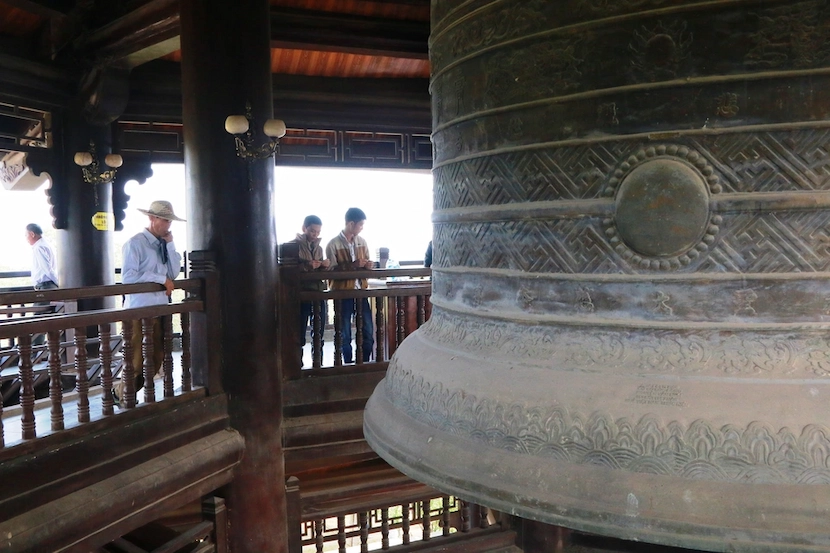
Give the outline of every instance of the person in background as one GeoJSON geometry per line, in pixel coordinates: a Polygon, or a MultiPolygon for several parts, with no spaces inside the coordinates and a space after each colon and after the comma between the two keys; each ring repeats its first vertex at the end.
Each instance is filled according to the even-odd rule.
{"type": "Polygon", "coordinates": [[[32,249],[32,261],[31,276],[34,289],[39,290],[57,289],[59,287],[56,266],[55,254],[51,246],[42,236],[43,232],[41,227],[35,223],[31,223],[26,226],[26,238],[32,249]]]}
{"type": "MultiPolygon", "coordinates": [[[[330,241],[326,248],[326,256],[330,263],[331,269],[346,270],[371,269],[375,264],[369,258],[369,251],[367,243],[362,237],[358,236],[363,229],[366,217],[365,213],[359,208],[352,207],[348,209],[345,215],[345,226],[341,233],[330,241]]],[[[342,339],[341,351],[344,363],[353,363],[352,335],[351,324],[356,312],[356,299],[343,299],[342,304],[342,311],[340,319],[340,328],[342,339]]],[[[374,342],[374,330],[372,314],[367,298],[361,298],[363,328],[362,335],[363,361],[367,362],[371,359],[374,342]]],[[[367,278],[360,279],[350,279],[330,280],[330,290],[355,290],[368,288],[367,278]]]]}
{"type": "MultiPolygon", "coordinates": [[[[145,229],[128,240],[123,247],[122,284],[155,283],[165,286],[163,291],[125,295],[124,308],[144,307],[167,304],[174,288],[173,281],[180,272],[182,257],[176,250],[170,228],[173,221],[185,221],[174,214],[172,203],[165,201],[153,201],[148,209],[138,210],[148,216],[149,222],[145,229]]],[[[142,329],[140,320],[135,320],[133,324],[132,340],[133,366],[136,372],[136,392],[144,385],[142,343],[142,329]]],[[[156,316],[153,320],[153,357],[152,362],[153,376],[159,373],[164,359],[162,318],[156,316]]],[[[119,403],[123,396],[124,382],[122,378],[113,391],[115,402],[119,403]]]]}
{"type": "Polygon", "coordinates": [[[432,264],[433,254],[433,245],[431,240],[428,245],[428,247],[425,253],[424,262],[424,267],[430,268],[432,264]]]}
{"type": "MultiPolygon", "coordinates": [[[[39,291],[59,288],[57,275],[55,254],[51,246],[42,236],[43,232],[41,227],[33,222],[26,226],[26,238],[32,249],[31,279],[34,289],[39,291]]],[[[45,334],[37,334],[33,336],[32,345],[41,345],[45,343],[45,334]]],[[[35,306],[47,306],[50,302],[36,302],[35,306]]]]}
{"type": "MultiPolygon", "coordinates": [[[[331,262],[324,258],[323,251],[320,245],[320,236],[322,225],[321,219],[315,215],[309,215],[303,220],[302,231],[290,242],[298,244],[300,264],[302,271],[310,271],[325,270],[329,268],[331,262]]],[[[306,337],[309,321],[313,313],[313,302],[301,302],[300,307],[300,354],[302,360],[302,350],[306,343],[306,337]]],[[[301,289],[311,291],[325,291],[326,287],[325,283],[322,279],[302,281],[301,289]]],[[[327,318],[326,301],[319,301],[323,329],[327,318]]],[[[311,336],[314,341],[317,330],[312,320],[312,327],[311,336]]],[[[323,337],[321,334],[320,340],[321,348],[323,343],[323,337]]]]}

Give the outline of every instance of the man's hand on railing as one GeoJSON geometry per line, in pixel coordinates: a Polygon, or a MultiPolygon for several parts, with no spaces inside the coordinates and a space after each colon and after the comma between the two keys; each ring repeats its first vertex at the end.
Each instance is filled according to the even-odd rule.
{"type": "Polygon", "coordinates": [[[169,278],[167,278],[164,284],[166,290],[166,294],[168,297],[171,296],[173,291],[175,287],[175,284],[173,280],[169,278]]]}

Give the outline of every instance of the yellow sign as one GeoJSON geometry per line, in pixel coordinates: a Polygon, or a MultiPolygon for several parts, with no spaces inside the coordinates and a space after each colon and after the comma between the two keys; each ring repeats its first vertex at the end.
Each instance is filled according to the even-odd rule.
{"type": "Polygon", "coordinates": [[[110,213],[106,212],[98,212],[93,215],[91,220],[92,224],[97,230],[102,231],[111,230],[110,226],[112,225],[113,219],[110,213]]]}

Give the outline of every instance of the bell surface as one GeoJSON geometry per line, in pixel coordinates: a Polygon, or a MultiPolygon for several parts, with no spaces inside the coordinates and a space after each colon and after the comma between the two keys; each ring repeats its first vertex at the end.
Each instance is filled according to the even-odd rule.
{"type": "Polygon", "coordinates": [[[830,287],[830,177],[830,7],[823,2],[667,2],[663,0],[466,1],[433,0],[431,40],[435,196],[432,317],[400,346],[365,409],[364,433],[372,448],[397,469],[440,490],[518,516],[597,534],[710,551],[783,552],[830,551],[830,287]]]}

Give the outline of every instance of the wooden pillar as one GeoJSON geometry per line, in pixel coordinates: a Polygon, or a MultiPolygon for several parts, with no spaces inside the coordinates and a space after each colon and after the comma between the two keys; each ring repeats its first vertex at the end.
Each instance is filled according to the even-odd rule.
{"type": "MultiPolygon", "coordinates": [[[[61,288],[114,284],[113,231],[109,227],[99,231],[91,221],[96,213],[103,212],[112,218],[112,183],[93,185],[84,181],[81,169],[73,161],[75,151],[89,151],[91,140],[95,142],[97,156],[103,163],[103,158],[111,152],[111,125],[91,125],[84,121],[78,108],[70,108],[63,131],[65,147],[60,160],[61,167],[59,173],[63,175],[64,182],[56,185],[66,187],[66,228],[59,231],[59,279],[61,288]]],[[[115,297],[79,301],[79,311],[115,306],[115,297]]]]}
{"type": "MultiPolygon", "coordinates": [[[[182,81],[186,179],[189,202],[187,227],[191,247],[215,252],[220,281],[222,384],[229,397],[231,424],[245,437],[246,454],[225,494],[228,508],[231,548],[235,553],[267,551],[281,553],[287,552],[285,484],[281,438],[281,380],[276,351],[276,291],[278,281],[273,203],[273,159],[246,161],[236,156],[233,138],[224,131],[224,119],[230,114],[244,114],[246,102],[250,103],[257,130],[273,113],[271,85],[269,4],[267,0],[181,0],[182,81]]],[[[200,337],[193,335],[194,347],[200,347],[200,337]]]]}

